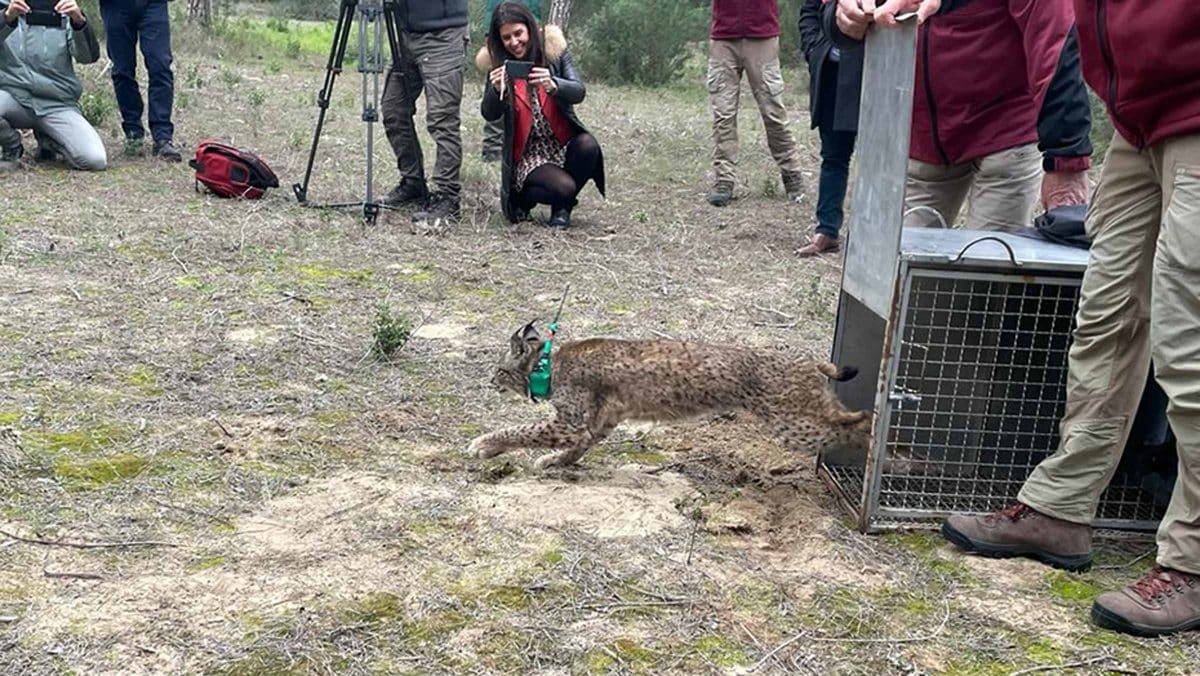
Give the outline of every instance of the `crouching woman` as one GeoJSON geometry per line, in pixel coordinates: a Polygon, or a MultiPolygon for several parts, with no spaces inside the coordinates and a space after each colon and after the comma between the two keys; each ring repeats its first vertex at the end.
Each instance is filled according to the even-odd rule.
{"type": "Polygon", "coordinates": [[[532,13],[522,5],[506,1],[497,7],[491,19],[486,53],[479,56],[489,62],[476,64],[489,74],[481,106],[482,117],[490,121],[503,119],[504,141],[502,160],[501,206],[506,219],[515,223],[527,218],[529,210],[537,204],[548,204],[551,209],[550,227],[569,228],[571,213],[584,186],[591,178],[601,194],[605,192],[603,158],[599,144],[578,119],[573,107],[584,99],[587,90],[567,49],[565,38],[557,26],[547,26],[543,35],[532,13]],[[506,61],[528,62],[533,65],[525,76],[519,64],[505,65],[506,61]]]}

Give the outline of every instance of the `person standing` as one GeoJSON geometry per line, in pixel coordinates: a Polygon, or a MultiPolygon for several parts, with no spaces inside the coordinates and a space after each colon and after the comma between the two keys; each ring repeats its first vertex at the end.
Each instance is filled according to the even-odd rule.
{"type": "Polygon", "coordinates": [[[100,0],[99,4],[106,35],[107,52],[112,64],[112,79],[125,137],[124,151],[126,156],[140,156],[145,154],[144,140],[145,130],[142,121],[143,111],[147,109],[147,120],[152,140],[152,155],[169,162],[179,162],[183,157],[174,144],[174,127],[172,121],[174,82],[168,8],[167,0],[100,0]],[[148,106],[144,104],[136,77],[137,50],[140,45],[148,77],[147,100],[148,106]]]}
{"type": "Polygon", "coordinates": [[[863,49],[859,47],[842,49],[832,44],[822,28],[822,0],[805,0],[799,15],[800,46],[810,72],[810,114],[813,127],[819,130],[822,158],[815,215],[816,224],[813,238],[796,252],[803,258],[840,250],[839,232],[844,220],[844,204],[849,177],[850,162],[856,141],[863,67],[863,49]]]}
{"type": "Polygon", "coordinates": [[[397,159],[401,180],[382,201],[389,206],[417,205],[423,207],[413,215],[413,222],[437,226],[458,221],[460,204],[462,151],[461,134],[461,105],[465,73],[468,15],[468,0],[400,0],[398,8],[400,25],[398,62],[389,69],[381,103],[384,128],[397,159]],[[436,145],[432,192],[427,187],[422,153],[415,126],[416,101],[423,91],[426,98],[426,126],[436,145]]]}
{"type": "Polygon", "coordinates": [[[706,200],[713,206],[725,206],[733,199],[738,155],[737,119],[742,75],[745,74],[762,117],[771,154],[780,169],[784,189],[789,201],[798,202],[804,197],[800,153],[792,133],[788,128],[788,114],[783,102],[784,83],[779,61],[779,12],[777,0],[713,0],[707,84],[713,116],[713,159],[714,185],[706,200]]]}

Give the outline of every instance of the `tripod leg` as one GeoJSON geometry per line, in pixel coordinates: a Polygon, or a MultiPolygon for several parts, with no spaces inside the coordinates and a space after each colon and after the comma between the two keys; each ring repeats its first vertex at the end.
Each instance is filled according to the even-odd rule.
{"type": "Polygon", "coordinates": [[[318,95],[319,112],[307,163],[303,182],[292,186],[299,203],[303,204],[308,202],[307,194],[315,160],[318,143],[332,95],[333,86],[337,75],[341,72],[354,14],[359,0],[342,0],[326,70],[326,74],[323,86],[318,95]]]}

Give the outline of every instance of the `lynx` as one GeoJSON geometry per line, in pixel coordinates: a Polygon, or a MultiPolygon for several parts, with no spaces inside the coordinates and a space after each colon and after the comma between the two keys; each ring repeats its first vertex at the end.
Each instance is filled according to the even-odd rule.
{"type": "MultiPolygon", "coordinates": [[[[554,448],[535,462],[539,469],[573,464],[624,420],[663,422],[735,410],[747,411],[759,420],[784,448],[795,451],[811,450],[816,444],[848,438],[865,443],[869,412],[849,412],[830,391],[826,378],[844,382],[858,373],[854,367],[839,368],[830,362],[738,347],[664,340],[626,340],[607,338],[592,338],[563,343],[552,357],[552,402],[557,415],[534,424],[507,428],[479,436],[470,443],[469,453],[486,459],[517,448],[554,448]]],[[[509,350],[500,360],[491,384],[529,397],[529,376],[535,369],[545,341],[531,322],[512,335],[509,350]]]]}

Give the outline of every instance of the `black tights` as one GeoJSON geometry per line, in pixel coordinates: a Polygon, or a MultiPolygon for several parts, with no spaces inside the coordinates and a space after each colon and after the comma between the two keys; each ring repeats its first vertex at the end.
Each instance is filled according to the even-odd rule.
{"type": "Polygon", "coordinates": [[[524,205],[547,204],[553,209],[565,208],[572,209],[576,203],[576,198],[586,183],[593,175],[600,156],[600,147],[594,137],[588,133],[581,133],[572,138],[566,146],[564,168],[551,164],[545,164],[535,169],[527,176],[519,196],[524,205]]]}

